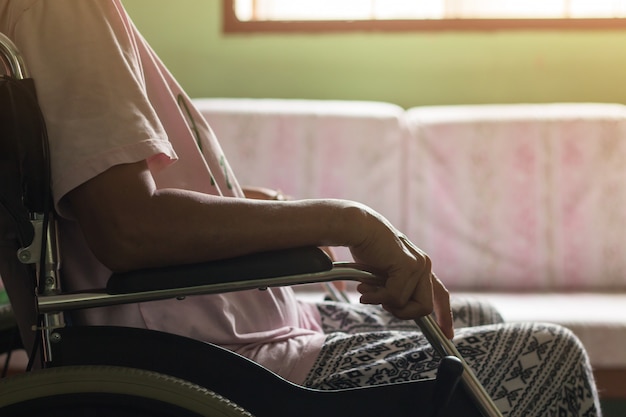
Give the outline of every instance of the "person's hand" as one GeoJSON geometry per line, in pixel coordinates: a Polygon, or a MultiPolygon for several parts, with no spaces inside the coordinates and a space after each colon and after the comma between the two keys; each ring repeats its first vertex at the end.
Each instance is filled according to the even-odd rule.
{"type": "Polygon", "coordinates": [[[405,319],[415,319],[435,312],[438,323],[446,337],[452,338],[454,334],[449,294],[442,282],[434,275],[429,257],[380,216],[373,213],[372,222],[367,231],[366,238],[361,244],[353,246],[350,249],[355,261],[365,265],[375,272],[387,278],[384,286],[374,285],[370,283],[361,283],[356,289],[362,294],[360,301],[365,304],[378,304],[398,318],[405,319]]]}
{"type": "Polygon", "coordinates": [[[449,291],[434,273],[432,275],[434,310],[436,320],[439,326],[442,330],[444,334],[448,339],[452,339],[454,337],[453,316],[450,305],[450,298],[449,291]]]}

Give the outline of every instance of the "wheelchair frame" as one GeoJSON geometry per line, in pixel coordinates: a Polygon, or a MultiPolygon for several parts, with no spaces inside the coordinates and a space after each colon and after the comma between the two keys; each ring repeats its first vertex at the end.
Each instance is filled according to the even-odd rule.
{"type": "MultiPolygon", "coordinates": [[[[154,270],[145,270],[113,275],[105,289],[70,294],[61,292],[55,222],[48,189],[37,208],[26,207],[30,215],[29,222],[33,232],[32,240],[17,251],[18,260],[35,271],[36,307],[41,318],[37,328],[42,349],[42,363],[43,367],[94,361],[82,358],[85,348],[98,349],[97,338],[122,337],[140,344],[142,336],[153,340],[152,331],[104,327],[75,331],[66,326],[63,314],[71,310],[183,297],[200,294],[207,294],[310,283],[324,283],[336,280],[350,280],[382,285],[385,281],[360,265],[352,263],[332,263],[318,248],[299,248],[292,250],[259,254],[228,260],[154,270]],[[172,287],[166,283],[173,272],[188,277],[184,287],[172,287]],[[60,345],[70,345],[70,348],[59,349],[60,345]],[[249,265],[242,269],[241,264],[249,265]]],[[[452,342],[447,339],[431,317],[427,316],[415,321],[433,347],[443,357],[453,357],[462,364],[462,369],[440,370],[444,375],[433,390],[443,392],[441,401],[447,402],[453,394],[459,376],[470,399],[485,417],[502,416],[497,408],[452,342]]],[[[16,80],[30,79],[25,63],[17,48],[10,39],[0,33],[0,55],[9,75],[16,80]]],[[[171,355],[176,353],[181,337],[159,335],[156,339],[168,346],[171,355]]],[[[220,357],[235,355],[214,347],[220,357]]],[[[288,391],[298,396],[297,390],[288,383],[288,391]]],[[[394,386],[377,388],[382,392],[393,390],[394,386]]],[[[186,342],[192,351],[197,352],[193,342],[186,342]]],[[[361,395],[348,402],[363,401],[361,395]]],[[[410,384],[395,384],[411,390],[410,384]]],[[[106,356],[111,354],[102,350],[101,355],[106,356]]],[[[236,358],[243,362],[250,366],[244,358],[236,358]]],[[[368,387],[354,391],[366,392],[368,387]]],[[[32,354],[30,367],[35,359],[32,354]]]]}

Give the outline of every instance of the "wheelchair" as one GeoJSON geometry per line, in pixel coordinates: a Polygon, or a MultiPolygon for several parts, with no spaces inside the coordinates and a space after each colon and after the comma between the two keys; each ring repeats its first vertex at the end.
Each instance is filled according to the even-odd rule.
{"type": "Polygon", "coordinates": [[[78,293],[63,292],[54,211],[51,201],[49,158],[45,124],[37,103],[35,88],[17,48],[8,38],[0,34],[0,54],[7,74],[0,79],[0,179],[0,274],[9,296],[24,347],[30,354],[27,372],[0,379],[0,414],[4,416],[110,415],[121,416],[330,416],[358,415],[362,416],[501,416],[499,412],[455,347],[441,332],[431,317],[420,318],[417,323],[441,358],[436,379],[336,390],[315,390],[296,385],[244,357],[213,344],[152,330],[109,326],[71,326],[71,312],[81,309],[215,293],[340,280],[380,283],[385,281],[357,264],[334,263],[319,248],[296,248],[205,263],[144,270],[112,275],[106,287],[78,293]]]}

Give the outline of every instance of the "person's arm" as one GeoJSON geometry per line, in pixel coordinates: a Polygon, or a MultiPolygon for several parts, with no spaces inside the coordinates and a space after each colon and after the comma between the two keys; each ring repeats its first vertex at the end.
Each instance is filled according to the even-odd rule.
{"type": "MultiPolygon", "coordinates": [[[[253,199],[262,200],[285,201],[292,200],[292,198],[283,194],[283,192],[277,189],[259,186],[242,186],[242,190],[246,198],[253,199]]],[[[320,247],[329,257],[333,262],[336,261],[336,256],[331,247],[327,246],[320,247]]],[[[334,284],[341,290],[345,289],[345,285],[339,281],[334,284]]]]}
{"type": "Polygon", "coordinates": [[[452,322],[447,291],[432,274],[430,260],[425,254],[403,241],[403,236],[380,215],[360,204],[342,200],[270,201],[222,197],[178,189],[157,189],[146,163],[142,162],[114,166],[68,193],[65,197],[82,230],[91,249],[104,265],[115,271],[206,261],[264,251],[304,246],[348,246],[356,260],[389,277],[384,288],[360,284],[361,302],[381,305],[398,317],[409,319],[429,314],[433,309],[433,287],[435,301],[434,306],[441,326],[449,337],[452,333],[452,322]]]}
{"type": "Polygon", "coordinates": [[[271,201],[222,197],[179,189],[157,189],[145,162],[115,166],[68,193],[66,197],[72,211],[78,220],[90,246],[99,260],[114,271],[118,271],[180,263],[190,263],[231,257],[260,251],[325,244],[334,245],[348,245],[351,239],[361,239],[353,232],[351,236],[341,230],[343,211],[352,209],[357,214],[360,210],[350,207],[346,202],[335,200],[293,202],[271,201]]]}

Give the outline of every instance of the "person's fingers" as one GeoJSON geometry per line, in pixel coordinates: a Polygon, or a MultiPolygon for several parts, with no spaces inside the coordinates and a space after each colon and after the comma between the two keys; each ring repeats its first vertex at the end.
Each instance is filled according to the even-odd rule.
{"type": "MultiPolygon", "coordinates": [[[[450,339],[454,338],[453,317],[450,302],[450,296],[447,289],[435,274],[431,272],[430,280],[431,288],[430,292],[431,300],[431,304],[437,318],[437,322],[444,334],[450,339]]],[[[402,234],[401,239],[406,246],[415,253],[423,255],[429,261],[429,272],[430,270],[430,259],[405,236],[402,234]]],[[[422,296],[426,295],[426,290],[423,290],[422,296]]]]}
{"type": "Polygon", "coordinates": [[[429,257],[408,239],[405,235],[401,234],[399,237],[405,247],[423,266],[416,279],[412,280],[415,284],[413,288],[413,293],[411,299],[419,305],[413,308],[420,312],[420,316],[432,313],[433,307],[433,291],[431,278],[432,274],[432,263],[429,257]]]}
{"type": "Polygon", "coordinates": [[[454,336],[453,315],[450,303],[450,296],[449,292],[437,276],[433,272],[432,277],[433,292],[434,306],[434,310],[438,325],[448,339],[452,339],[454,336]]]}
{"type": "MultiPolygon", "coordinates": [[[[398,311],[408,308],[412,311],[421,310],[421,306],[426,306],[426,308],[432,308],[432,291],[430,288],[430,269],[429,264],[416,267],[415,262],[424,264],[422,259],[405,262],[405,266],[401,268],[399,267],[389,272],[386,279],[383,284],[379,285],[368,283],[361,283],[356,289],[362,294],[361,302],[367,304],[380,304],[391,310],[398,311]]],[[[404,313],[404,317],[409,313],[404,313]]]]}
{"type": "Polygon", "coordinates": [[[359,293],[361,294],[360,301],[363,304],[380,304],[379,300],[380,296],[376,296],[385,288],[381,286],[364,283],[360,283],[356,288],[359,293]]]}
{"type": "Polygon", "coordinates": [[[362,290],[371,290],[362,299],[366,302],[381,304],[385,309],[401,319],[413,319],[430,314],[433,310],[433,294],[431,280],[431,266],[430,259],[419,250],[403,242],[404,250],[408,251],[412,259],[411,266],[402,270],[398,270],[395,276],[389,276],[384,289],[366,287],[362,290]]]}
{"type": "Polygon", "coordinates": [[[408,301],[404,304],[400,306],[389,304],[383,304],[383,307],[397,317],[403,319],[413,319],[430,314],[433,310],[433,297],[432,286],[430,280],[430,272],[422,274],[416,281],[416,284],[408,301]]]}

